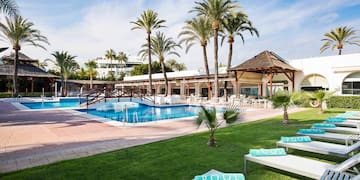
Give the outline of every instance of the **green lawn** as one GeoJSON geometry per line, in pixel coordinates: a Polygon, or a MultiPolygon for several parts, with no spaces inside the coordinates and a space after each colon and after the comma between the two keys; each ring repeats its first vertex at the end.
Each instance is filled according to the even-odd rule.
{"type": "MultiPolygon", "coordinates": [[[[282,136],[288,136],[295,135],[298,128],[307,128],[313,123],[319,122],[329,116],[334,115],[340,111],[329,112],[319,115],[316,110],[306,110],[308,111],[290,114],[290,125],[282,125],[280,116],[255,122],[231,126],[217,131],[215,136],[219,147],[213,148],[207,146],[208,135],[207,132],[190,135],[163,141],[101,154],[89,157],[65,161],[48,165],[11,173],[1,174],[0,179],[111,179],[187,179],[191,179],[196,175],[201,174],[211,169],[216,169],[225,172],[243,172],[243,156],[247,153],[250,148],[271,148],[275,147],[275,142],[282,136]]],[[[248,166],[248,174],[245,179],[283,179],[304,178],[298,176],[266,167],[250,162],[248,166]]],[[[334,162],[342,162],[343,158],[337,158],[298,151],[290,151],[290,153],[305,156],[314,157],[314,156],[334,162]]]]}

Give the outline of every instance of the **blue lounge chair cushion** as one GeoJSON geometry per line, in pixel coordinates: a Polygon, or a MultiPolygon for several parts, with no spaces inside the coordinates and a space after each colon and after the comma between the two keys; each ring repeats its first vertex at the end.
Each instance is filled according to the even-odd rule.
{"type": "Polygon", "coordinates": [[[312,128],[335,128],[337,127],[333,124],[325,123],[316,123],[312,125],[312,128]]]}
{"type": "Polygon", "coordinates": [[[333,123],[342,122],[346,120],[346,118],[338,117],[328,117],[330,118],[326,118],[328,119],[324,122],[329,123],[333,123]]]}
{"type": "Polygon", "coordinates": [[[294,136],[292,137],[281,137],[281,141],[284,143],[295,143],[310,142],[312,141],[310,137],[308,136],[294,136]]]}
{"type": "Polygon", "coordinates": [[[284,148],[274,148],[272,149],[251,149],[249,150],[249,154],[253,156],[285,156],[286,154],[286,152],[284,148]]]}
{"type": "Polygon", "coordinates": [[[299,131],[297,132],[304,134],[324,134],[325,132],[325,130],[321,129],[299,129],[299,131]]]}
{"type": "Polygon", "coordinates": [[[221,174],[207,175],[199,175],[194,177],[194,180],[245,180],[245,178],[243,174],[239,173],[219,173],[221,174]]]}

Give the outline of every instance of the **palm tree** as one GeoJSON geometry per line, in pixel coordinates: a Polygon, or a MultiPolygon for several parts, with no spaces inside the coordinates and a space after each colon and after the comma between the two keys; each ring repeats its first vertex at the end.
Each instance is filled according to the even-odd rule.
{"type": "Polygon", "coordinates": [[[289,106],[292,102],[292,99],[290,94],[286,91],[279,91],[275,93],[270,100],[271,101],[274,108],[283,108],[283,124],[289,124],[289,120],[288,113],[287,111],[289,106]]]}
{"type": "Polygon", "coordinates": [[[63,91],[65,96],[67,96],[68,95],[67,90],[67,81],[71,73],[77,71],[75,70],[79,69],[79,65],[78,64],[75,60],[75,56],[68,55],[66,58],[63,69],[64,74],[62,75],[64,79],[64,89],[63,91]]]}
{"type": "MultiPolygon", "coordinates": [[[[224,40],[227,35],[229,45],[229,50],[227,68],[228,70],[231,66],[233,50],[233,45],[235,36],[237,35],[241,37],[243,44],[244,42],[244,37],[243,33],[244,31],[248,31],[252,36],[255,32],[258,38],[259,34],[257,30],[257,29],[252,26],[252,22],[248,19],[248,17],[245,13],[241,12],[236,12],[238,13],[231,13],[226,15],[223,22],[224,32],[226,35],[222,37],[222,44],[224,40]]],[[[224,97],[225,95],[227,101],[227,81],[225,81],[224,86],[224,97]]]]}
{"type": "Polygon", "coordinates": [[[196,6],[189,12],[197,12],[197,15],[200,16],[202,15],[208,17],[212,24],[212,26],[214,37],[214,71],[215,69],[214,76],[214,84],[215,88],[214,95],[216,97],[218,97],[219,93],[218,72],[218,32],[222,24],[222,22],[226,14],[233,12],[240,7],[231,0],[204,0],[201,2],[195,2],[196,6]]]}
{"type": "Polygon", "coordinates": [[[14,65],[13,84],[13,97],[17,97],[18,93],[17,78],[18,73],[19,55],[19,51],[21,50],[21,46],[27,45],[31,45],[37,47],[39,47],[45,50],[47,49],[39,43],[49,44],[47,38],[41,34],[39,30],[33,28],[34,24],[26,19],[24,19],[20,16],[14,16],[13,18],[5,17],[6,23],[0,23],[0,30],[1,34],[12,46],[15,53],[14,65]]]}
{"type": "Polygon", "coordinates": [[[110,59],[110,72],[112,72],[112,60],[117,58],[116,55],[115,51],[112,49],[110,49],[106,51],[105,58],[110,59]]]}
{"type": "Polygon", "coordinates": [[[183,63],[179,63],[174,59],[170,59],[166,61],[166,67],[167,67],[174,71],[174,70],[181,71],[185,70],[186,68],[185,64],[183,63]]]}
{"type": "Polygon", "coordinates": [[[150,10],[147,10],[142,13],[140,18],[139,18],[135,21],[129,22],[135,25],[131,30],[139,29],[143,29],[145,30],[147,34],[148,58],[148,63],[149,81],[148,94],[151,95],[152,95],[152,85],[151,58],[151,34],[152,30],[158,29],[162,27],[166,27],[162,25],[167,21],[158,19],[158,14],[155,12],[149,9],[150,10]]]}
{"type": "Polygon", "coordinates": [[[359,36],[356,36],[356,32],[358,32],[351,27],[349,28],[346,26],[342,26],[344,27],[338,27],[334,29],[336,30],[332,30],[329,32],[324,34],[325,38],[320,41],[324,41],[324,43],[322,47],[320,49],[320,53],[324,52],[327,49],[331,47],[332,52],[335,48],[336,47],[339,51],[339,53],[337,54],[341,55],[342,54],[342,50],[345,44],[354,45],[360,46],[360,40],[359,36]]]}
{"type": "Polygon", "coordinates": [[[126,64],[128,60],[128,59],[127,55],[123,52],[119,52],[117,58],[118,61],[123,63],[125,66],[126,64]]]}
{"type": "MultiPolygon", "coordinates": [[[[151,49],[152,55],[154,55],[158,57],[161,65],[165,81],[165,96],[167,96],[168,92],[168,79],[167,79],[165,63],[164,63],[166,54],[167,55],[175,55],[179,57],[181,56],[175,51],[174,50],[178,47],[182,47],[174,41],[173,42],[172,38],[167,38],[163,33],[159,32],[157,32],[155,36],[151,38],[151,49]]],[[[147,44],[143,44],[143,49],[139,52],[142,56],[143,57],[147,55],[147,44]]]]}
{"type": "Polygon", "coordinates": [[[186,25],[183,27],[183,31],[179,34],[179,37],[183,37],[180,42],[181,45],[181,43],[185,43],[186,47],[186,54],[192,46],[196,43],[199,42],[202,47],[204,61],[204,65],[207,78],[208,90],[208,99],[212,98],[211,97],[211,85],[209,81],[209,76],[210,76],[208,63],[206,46],[212,34],[211,22],[204,16],[199,16],[201,17],[193,18],[192,20],[186,21],[186,25]]]}
{"type": "Polygon", "coordinates": [[[314,106],[319,108],[319,114],[322,114],[323,112],[323,105],[322,107],[323,102],[330,98],[335,92],[326,92],[323,90],[319,90],[314,92],[308,92],[304,94],[310,99],[310,103],[314,104],[316,105],[314,106]]]}
{"type": "Polygon", "coordinates": [[[50,61],[54,63],[57,68],[59,69],[61,78],[61,86],[63,87],[62,96],[65,96],[66,92],[66,82],[70,72],[65,72],[73,69],[77,69],[75,68],[70,68],[70,66],[76,66],[77,63],[72,62],[76,56],[74,56],[70,55],[67,51],[63,51],[59,52],[60,51],[55,51],[55,52],[51,54],[55,59],[55,61],[51,60],[50,61]]]}
{"type": "Polygon", "coordinates": [[[96,70],[97,66],[97,64],[95,60],[91,60],[87,62],[86,61],[85,66],[87,67],[87,71],[86,69],[88,76],[89,74],[90,84],[90,89],[94,88],[93,87],[93,77],[96,76],[97,72],[96,70]]]}
{"type": "Polygon", "coordinates": [[[218,121],[216,115],[216,110],[214,106],[211,110],[207,110],[204,106],[201,106],[201,111],[200,111],[195,123],[199,126],[198,127],[204,122],[209,130],[209,134],[210,133],[208,145],[212,147],[216,146],[215,135],[215,133],[218,127],[220,127],[223,122],[225,121],[228,124],[234,123],[238,118],[239,113],[233,110],[225,110],[223,113],[223,117],[224,121],[221,122],[218,121]]]}
{"type": "Polygon", "coordinates": [[[19,12],[18,7],[15,1],[11,0],[0,0],[0,11],[12,17],[19,15],[19,12]]]}

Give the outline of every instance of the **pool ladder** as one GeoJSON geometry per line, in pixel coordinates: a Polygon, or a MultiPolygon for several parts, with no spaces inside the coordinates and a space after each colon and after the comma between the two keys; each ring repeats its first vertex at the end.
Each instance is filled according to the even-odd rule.
{"type": "MultiPolygon", "coordinates": [[[[127,123],[129,122],[129,117],[128,110],[125,105],[124,117],[124,121],[122,122],[127,123]]],[[[133,119],[133,123],[138,123],[139,122],[138,117],[138,113],[136,112],[134,112],[133,119]]]]}

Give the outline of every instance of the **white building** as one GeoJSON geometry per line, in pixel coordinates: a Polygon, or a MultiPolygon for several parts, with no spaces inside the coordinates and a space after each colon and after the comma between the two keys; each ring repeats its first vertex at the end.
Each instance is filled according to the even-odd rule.
{"type": "Polygon", "coordinates": [[[138,58],[135,58],[130,56],[129,55],[128,60],[126,63],[118,61],[119,60],[113,60],[101,58],[97,59],[96,61],[98,65],[98,68],[96,68],[97,72],[97,78],[103,79],[107,78],[110,74],[110,72],[113,72],[115,76],[115,78],[119,78],[123,72],[124,73],[128,74],[127,73],[133,70],[134,66],[143,64],[143,61],[138,58]]]}
{"type": "Polygon", "coordinates": [[[319,88],[324,89],[331,91],[336,91],[336,94],[353,95],[360,95],[360,53],[355,53],[357,54],[339,55],[323,57],[318,57],[302,59],[293,60],[289,61],[289,64],[301,71],[297,72],[295,78],[295,89],[298,90],[302,89],[306,90],[317,89],[319,88]]]}
{"type": "MultiPolygon", "coordinates": [[[[248,96],[271,96],[276,90],[283,89],[287,89],[290,91],[297,91],[302,90],[311,91],[319,89],[323,89],[331,91],[335,91],[337,95],[360,95],[360,53],[344,55],[299,59],[286,61],[274,53],[269,51],[265,51],[237,66],[233,66],[229,74],[224,71],[219,71],[219,78],[220,96],[223,95],[224,82],[228,81],[228,95],[235,94],[235,95],[244,94],[248,96]]],[[[207,79],[205,73],[194,70],[179,72],[167,73],[169,81],[169,94],[178,94],[184,96],[191,94],[198,96],[207,96],[207,79]]],[[[146,93],[146,87],[148,84],[148,75],[127,77],[119,84],[114,87],[123,89],[127,87],[132,89],[133,92],[137,92],[146,93]]],[[[156,94],[164,94],[164,81],[162,73],[153,74],[153,92],[156,94]]],[[[214,83],[214,77],[211,73],[209,81],[214,83]]]]}

